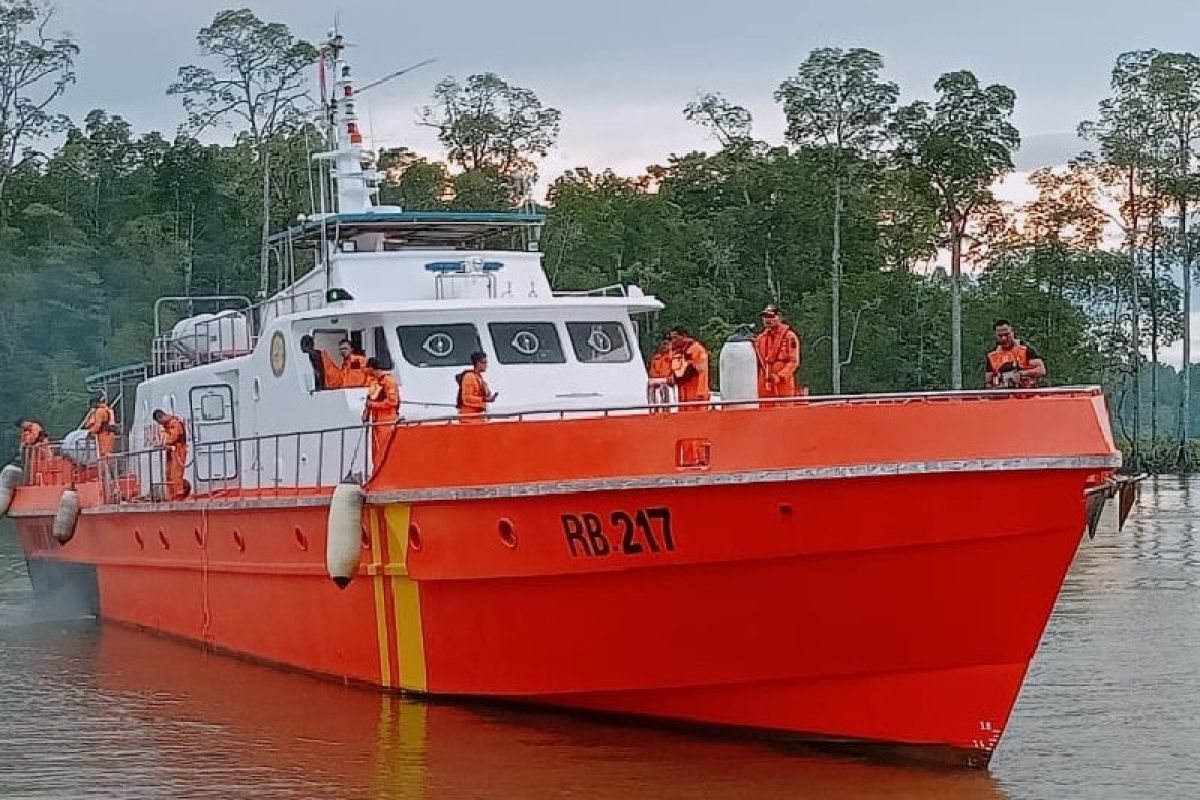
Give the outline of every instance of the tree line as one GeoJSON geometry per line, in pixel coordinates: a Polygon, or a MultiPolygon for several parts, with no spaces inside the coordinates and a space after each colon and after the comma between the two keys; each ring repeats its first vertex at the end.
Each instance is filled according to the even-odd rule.
{"type": "MultiPolygon", "coordinates": [[[[1010,174],[1021,137],[1012,122],[1016,94],[964,70],[946,72],[916,101],[903,105],[880,55],[867,49],[814,49],[774,91],[786,124],[785,141],[762,141],[746,108],[712,92],[684,104],[682,114],[711,134],[711,149],[672,155],[635,176],[577,168],[552,180],[542,206],[549,218],[539,241],[554,286],[579,290],[614,283],[637,284],[660,297],[669,309],[641,326],[644,350],[668,325],[687,325],[717,351],[724,339],[770,301],[780,305],[805,338],[801,379],[815,392],[868,392],[979,387],[993,319],[1005,317],[1046,357],[1052,384],[1100,383],[1107,391],[1116,429],[1136,466],[1189,470],[1197,422],[1189,367],[1190,295],[1196,237],[1197,141],[1200,136],[1200,59],[1189,53],[1129,51],[1115,61],[1108,95],[1079,130],[1089,149],[1063,165],[1031,174],[1036,199],[1014,208],[995,197],[996,182],[1010,174]],[[1183,341],[1182,371],[1163,363],[1162,350],[1183,341]]],[[[98,109],[75,121],[54,110],[73,82],[78,43],[55,31],[52,13],[34,0],[0,0],[0,349],[10,379],[0,386],[0,418],[37,414],[57,434],[77,423],[87,404],[82,378],[97,370],[145,360],[152,337],[152,302],[161,295],[258,294],[268,271],[265,236],[319,205],[324,188],[311,159],[327,145],[307,88],[318,47],[243,8],[219,12],[196,36],[200,60],[164,77],[164,92],[179,99],[186,123],[172,135],[137,131],[116,112],[98,109]],[[222,124],[233,132],[224,144],[201,139],[222,124]]],[[[410,209],[492,210],[531,205],[538,160],[556,144],[561,117],[531,90],[485,73],[439,81],[417,118],[435,130],[444,152],[379,151],[380,201],[410,209]]],[[[0,442],[11,449],[15,431],[6,423],[0,442]]]]}

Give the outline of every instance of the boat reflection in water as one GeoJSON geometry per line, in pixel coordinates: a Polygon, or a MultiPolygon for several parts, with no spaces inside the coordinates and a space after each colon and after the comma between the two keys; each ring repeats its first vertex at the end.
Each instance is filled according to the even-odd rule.
{"type": "Polygon", "coordinates": [[[101,760],[84,771],[92,791],[120,791],[123,797],[183,796],[198,791],[241,797],[252,785],[255,797],[421,798],[650,797],[770,797],[848,799],[886,796],[890,798],[1001,798],[1005,796],[987,774],[863,762],[756,740],[735,741],[512,708],[428,703],[329,682],[204,652],[190,646],[106,624],[98,630],[98,661],[74,678],[98,683],[88,714],[120,716],[108,734],[124,744],[106,743],[71,757],[101,760]]]}

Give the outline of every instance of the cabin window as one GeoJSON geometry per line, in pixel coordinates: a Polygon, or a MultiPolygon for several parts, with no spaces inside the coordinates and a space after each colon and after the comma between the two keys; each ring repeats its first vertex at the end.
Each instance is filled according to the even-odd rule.
{"type": "Polygon", "coordinates": [[[500,323],[489,323],[489,329],[497,359],[501,364],[550,364],[565,363],[565,357],[557,330],[552,323],[536,322],[500,323]]]}
{"type": "Polygon", "coordinates": [[[375,327],[373,330],[373,357],[379,361],[381,370],[392,370],[394,366],[387,340],[385,329],[382,327],[375,327]]]}
{"type": "Polygon", "coordinates": [[[417,367],[469,366],[471,353],[482,350],[478,333],[474,325],[465,322],[462,324],[418,325],[398,326],[397,333],[405,361],[417,367]]]}
{"type": "Polygon", "coordinates": [[[601,322],[567,322],[567,328],[576,357],[581,363],[620,363],[632,361],[633,354],[625,328],[620,322],[605,321],[601,322]]]}

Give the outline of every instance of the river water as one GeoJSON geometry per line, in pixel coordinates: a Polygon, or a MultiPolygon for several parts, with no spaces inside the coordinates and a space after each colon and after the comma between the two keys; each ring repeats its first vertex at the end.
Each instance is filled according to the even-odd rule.
{"type": "Polygon", "coordinates": [[[19,551],[8,529],[0,529],[0,798],[406,798],[532,800],[539,798],[822,798],[828,800],[946,798],[1200,798],[1200,545],[1197,540],[1200,481],[1164,478],[1146,485],[1132,520],[1120,534],[1110,518],[1094,542],[1084,540],[990,773],[879,764],[751,741],[658,731],[555,714],[415,702],[262,667],[114,626],[56,616],[53,609],[35,607],[19,551]]]}

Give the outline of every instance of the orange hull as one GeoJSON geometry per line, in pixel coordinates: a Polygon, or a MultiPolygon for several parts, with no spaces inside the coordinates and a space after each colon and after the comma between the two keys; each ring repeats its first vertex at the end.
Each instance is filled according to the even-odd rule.
{"type": "Polygon", "coordinates": [[[31,562],[93,565],[103,617],[210,644],[229,651],[335,677],[424,693],[493,698],[836,739],[923,746],[968,763],[985,764],[1000,738],[1084,527],[1084,487],[1116,463],[1102,402],[1094,392],[1082,392],[1007,400],[848,402],[790,408],[543,422],[413,426],[396,433],[398,453],[440,453],[436,461],[391,457],[371,482],[359,576],[341,592],[324,569],[327,496],[275,502],[252,499],[88,508],[70,544],[60,547],[48,534],[46,487],[17,494],[18,531],[31,562]],[[701,443],[711,456],[707,468],[679,468],[682,443],[701,443]]]}

